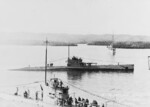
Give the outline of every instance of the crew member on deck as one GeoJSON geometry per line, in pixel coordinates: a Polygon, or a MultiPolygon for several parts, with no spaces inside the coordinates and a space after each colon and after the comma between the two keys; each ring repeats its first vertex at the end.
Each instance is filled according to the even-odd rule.
{"type": "Polygon", "coordinates": [[[38,100],[38,92],[37,90],[35,94],[36,96],[36,100],[38,100]]]}
{"type": "Polygon", "coordinates": [[[62,87],[63,83],[64,82],[60,81],[60,87],[62,87]]]}

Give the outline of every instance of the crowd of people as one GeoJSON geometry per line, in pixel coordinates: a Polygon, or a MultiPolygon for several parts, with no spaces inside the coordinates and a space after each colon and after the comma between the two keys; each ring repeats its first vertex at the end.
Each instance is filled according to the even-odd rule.
{"type": "MultiPolygon", "coordinates": [[[[65,106],[69,107],[67,106],[72,107],[100,107],[100,106],[96,100],[93,100],[92,104],[91,102],[90,104],[89,99],[80,98],[80,97],[72,99],[74,98],[70,97],[69,98],[65,100],[61,99],[58,99],[57,105],[64,106],[65,107],[65,106]]],[[[101,107],[105,107],[103,103],[101,107]]]]}

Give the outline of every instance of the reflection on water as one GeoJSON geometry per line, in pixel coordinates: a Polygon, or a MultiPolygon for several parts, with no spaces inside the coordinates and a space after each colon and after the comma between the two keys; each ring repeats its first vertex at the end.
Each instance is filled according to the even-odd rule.
{"type": "Polygon", "coordinates": [[[77,79],[78,81],[82,80],[82,76],[86,73],[85,71],[81,72],[75,71],[67,71],[67,74],[68,80],[76,81],[77,79]]]}
{"type": "Polygon", "coordinates": [[[106,71],[74,71],[70,70],[72,71],[66,71],[67,73],[68,80],[73,80],[74,81],[79,80],[77,81],[82,80],[83,77],[84,79],[84,75],[88,75],[90,78],[90,75],[105,74],[108,75],[106,74],[113,75],[122,75],[126,76],[124,75],[134,74],[132,72],[128,73],[124,72],[119,71],[121,72],[106,71]]]}

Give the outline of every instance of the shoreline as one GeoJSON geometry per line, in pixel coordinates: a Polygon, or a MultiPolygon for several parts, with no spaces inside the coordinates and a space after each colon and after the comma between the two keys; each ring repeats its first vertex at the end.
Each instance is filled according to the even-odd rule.
{"type": "MultiPolygon", "coordinates": [[[[114,48],[128,49],[150,49],[150,42],[140,42],[142,41],[134,42],[130,42],[126,41],[128,42],[115,42],[113,45],[114,48]]],[[[102,46],[110,46],[111,44],[111,43],[107,41],[103,42],[105,41],[98,41],[96,42],[88,43],[88,45],[102,46]]]]}

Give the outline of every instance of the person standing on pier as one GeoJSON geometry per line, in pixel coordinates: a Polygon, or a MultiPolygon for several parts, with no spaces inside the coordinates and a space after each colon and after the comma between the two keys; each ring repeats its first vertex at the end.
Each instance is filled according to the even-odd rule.
{"type": "Polygon", "coordinates": [[[41,99],[43,102],[43,88],[40,84],[41,90],[41,99]]]}

